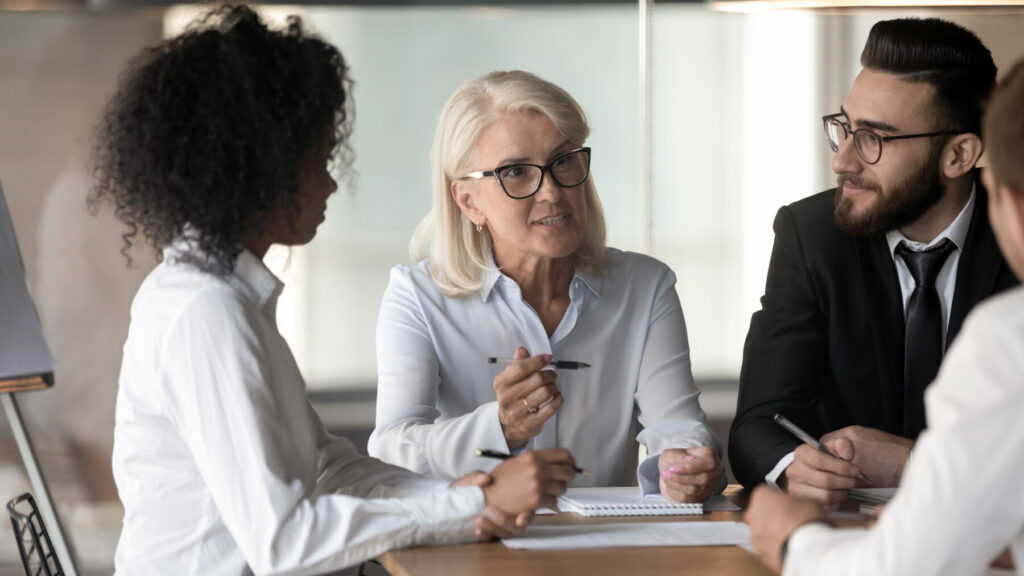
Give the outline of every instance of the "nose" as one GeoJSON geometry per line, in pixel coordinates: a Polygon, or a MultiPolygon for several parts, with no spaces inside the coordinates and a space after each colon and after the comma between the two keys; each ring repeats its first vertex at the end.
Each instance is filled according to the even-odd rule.
{"type": "Polygon", "coordinates": [[[863,167],[862,162],[855,148],[854,137],[848,137],[839,142],[839,149],[834,155],[831,161],[831,169],[836,175],[858,173],[863,167]]]}
{"type": "Polygon", "coordinates": [[[552,203],[559,201],[564,192],[561,186],[555,180],[548,169],[542,175],[542,180],[540,188],[535,196],[535,200],[539,200],[543,199],[552,203]]]}

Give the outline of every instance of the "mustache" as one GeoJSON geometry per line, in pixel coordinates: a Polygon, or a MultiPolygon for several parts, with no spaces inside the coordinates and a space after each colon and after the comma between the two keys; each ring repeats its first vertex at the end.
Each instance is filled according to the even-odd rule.
{"type": "Polygon", "coordinates": [[[837,177],[837,186],[841,189],[848,183],[858,188],[868,189],[877,191],[878,187],[876,183],[860,175],[841,175],[837,177]]]}

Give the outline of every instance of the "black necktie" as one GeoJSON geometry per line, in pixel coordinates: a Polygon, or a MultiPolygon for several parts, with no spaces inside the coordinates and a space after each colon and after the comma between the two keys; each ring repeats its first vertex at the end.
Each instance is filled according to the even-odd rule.
{"type": "Polygon", "coordinates": [[[903,436],[914,440],[925,427],[925,415],[923,397],[925,389],[936,376],[943,354],[943,329],[941,305],[935,285],[936,278],[948,255],[957,247],[947,238],[932,248],[919,252],[910,251],[903,243],[897,246],[896,253],[902,257],[915,281],[916,286],[910,297],[907,308],[905,326],[904,409],[903,436]]]}

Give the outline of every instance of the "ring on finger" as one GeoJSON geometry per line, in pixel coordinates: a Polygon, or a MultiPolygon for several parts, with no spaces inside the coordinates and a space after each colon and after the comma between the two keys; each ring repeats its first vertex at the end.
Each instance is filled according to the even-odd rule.
{"type": "Polygon", "coordinates": [[[528,413],[530,414],[534,414],[538,412],[538,407],[531,406],[528,402],[526,398],[521,398],[522,402],[526,408],[528,413]]]}

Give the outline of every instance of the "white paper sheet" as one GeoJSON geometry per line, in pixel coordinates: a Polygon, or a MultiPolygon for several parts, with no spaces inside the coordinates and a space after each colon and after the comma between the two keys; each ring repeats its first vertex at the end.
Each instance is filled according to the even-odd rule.
{"type": "MultiPolygon", "coordinates": [[[[704,512],[721,511],[739,511],[742,509],[730,501],[723,494],[718,494],[703,503],[703,508],[704,512]]],[[[556,514],[556,511],[547,508],[543,508],[536,511],[536,515],[549,515],[556,514]]]]}
{"type": "Polygon", "coordinates": [[[734,545],[750,548],[750,533],[747,525],[740,522],[648,522],[555,526],[529,526],[522,535],[502,540],[506,547],[513,549],[540,550],[651,546],[703,546],[734,545]]]}

